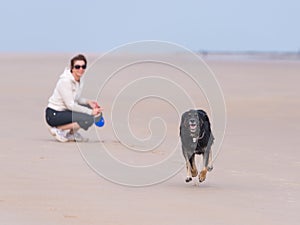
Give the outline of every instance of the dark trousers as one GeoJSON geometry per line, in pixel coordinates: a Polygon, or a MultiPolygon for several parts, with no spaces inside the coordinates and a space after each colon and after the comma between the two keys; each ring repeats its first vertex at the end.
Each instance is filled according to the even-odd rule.
{"type": "MultiPolygon", "coordinates": [[[[46,118],[46,122],[52,127],[55,127],[64,125],[69,124],[75,122],[77,122],[82,129],[87,130],[94,122],[94,116],[83,113],[70,111],[70,110],[61,111],[57,111],[47,107],[46,110],[45,114],[46,118]]],[[[90,106],[85,106],[88,107],[90,106]]]]}

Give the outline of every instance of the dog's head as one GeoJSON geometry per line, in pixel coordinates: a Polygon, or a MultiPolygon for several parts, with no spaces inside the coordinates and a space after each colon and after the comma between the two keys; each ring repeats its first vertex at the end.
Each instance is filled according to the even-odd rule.
{"type": "Polygon", "coordinates": [[[185,129],[189,130],[190,133],[195,134],[199,134],[201,124],[200,123],[200,122],[197,110],[189,110],[182,115],[182,119],[181,123],[182,123],[181,125],[185,127],[185,129]]]}

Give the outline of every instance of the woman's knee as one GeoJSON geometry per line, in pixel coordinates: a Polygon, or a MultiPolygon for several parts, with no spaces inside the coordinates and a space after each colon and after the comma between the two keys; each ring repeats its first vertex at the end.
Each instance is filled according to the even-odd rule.
{"type": "Polygon", "coordinates": [[[91,126],[93,125],[94,121],[94,117],[92,116],[87,116],[85,119],[79,122],[78,122],[81,128],[84,128],[82,129],[86,130],[91,126]]]}

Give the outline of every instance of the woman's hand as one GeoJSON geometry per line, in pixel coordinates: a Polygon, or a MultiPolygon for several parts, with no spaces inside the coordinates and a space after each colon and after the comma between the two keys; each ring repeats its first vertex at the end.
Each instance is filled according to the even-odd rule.
{"type": "Polygon", "coordinates": [[[88,104],[92,109],[99,108],[100,108],[100,107],[96,101],[90,100],[89,99],[88,104]]]}
{"type": "Polygon", "coordinates": [[[89,99],[88,104],[92,109],[93,110],[92,115],[97,116],[101,114],[103,110],[96,101],[90,100],[89,99]]]}
{"type": "Polygon", "coordinates": [[[92,115],[97,116],[95,115],[100,115],[102,111],[103,110],[99,107],[100,108],[93,108],[93,110],[92,115]]]}

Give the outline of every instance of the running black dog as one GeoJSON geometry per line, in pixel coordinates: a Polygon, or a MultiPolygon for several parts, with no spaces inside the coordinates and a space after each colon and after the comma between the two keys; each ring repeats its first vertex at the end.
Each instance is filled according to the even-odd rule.
{"type": "Polygon", "coordinates": [[[195,164],[195,154],[203,155],[203,168],[199,175],[199,181],[203,182],[206,178],[207,171],[211,171],[213,169],[212,164],[212,152],[211,147],[213,143],[214,139],[211,129],[210,122],[208,117],[205,111],[201,110],[190,110],[182,114],[181,118],[180,131],[180,136],[182,145],[182,149],[184,157],[186,161],[187,175],[186,182],[191,182],[192,178],[197,176],[198,172],[197,168],[195,164]]]}

